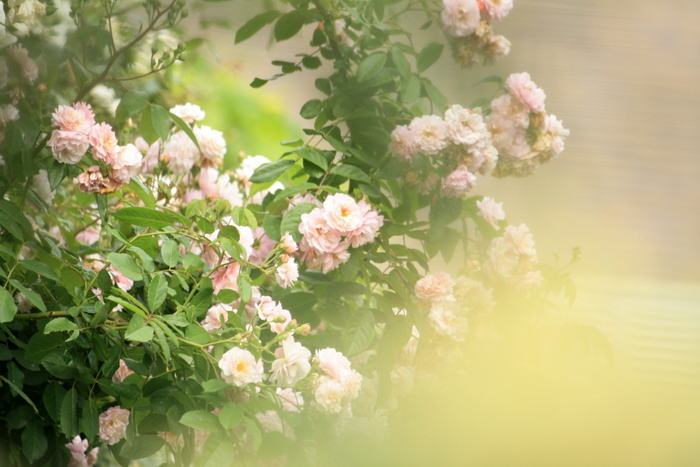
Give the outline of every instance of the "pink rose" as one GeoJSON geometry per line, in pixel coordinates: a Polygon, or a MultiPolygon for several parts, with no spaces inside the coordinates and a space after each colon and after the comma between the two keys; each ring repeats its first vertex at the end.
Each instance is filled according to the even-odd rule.
{"type": "Polygon", "coordinates": [[[89,148],[88,138],[85,134],[75,131],[54,130],[48,144],[52,149],[55,158],[61,163],[76,164],[80,161],[89,148]]]}
{"type": "MultiPolygon", "coordinates": [[[[213,283],[214,293],[218,294],[221,290],[226,289],[238,290],[237,279],[240,273],[241,268],[240,264],[236,262],[233,262],[225,266],[220,267],[210,275],[213,283]]],[[[226,261],[230,261],[230,257],[229,259],[226,261]]]]}
{"type": "Polygon", "coordinates": [[[429,275],[417,281],[415,288],[416,296],[420,299],[424,299],[433,300],[439,297],[451,294],[454,283],[449,274],[444,272],[440,272],[434,275],[429,275]]]}
{"type": "Polygon", "coordinates": [[[476,184],[476,177],[468,171],[468,168],[464,165],[460,165],[457,169],[450,174],[448,176],[443,183],[441,191],[444,196],[449,197],[456,197],[465,193],[476,184]]]}
{"type": "Polygon", "coordinates": [[[371,209],[371,206],[363,200],[362,200],[357,204],[361,214],[360,223],[358,227],[347,235],[347,239],[352,246],[356,248],[365,244],[372,242],[375,238],[378,231],[383,225],[384,219],[377,211],[371,209]]]}
{"type": "Polygon", "coordinates": [[[119,442],[124,437],[129,421],[130,411],[119,406],[115,406],[109,408],[99,416],[99,436],[107,445],[113,445],[119,442]]]}
{"type": "Polygon", "coordinates": [[[479,25],[481,16],[477,0],[443,0],[444,8],[441,15],[442,22],[448,34],[454,37],[465,37],[471,35],[479,25]]]}
{"type": "Polygon", "coordinates": [[[309,213],[301,215],[301,222],[299,226],[299,232],[303,234],[306,241],[315,249],[321,252],[329,252],[336,249],[341,240],[341,233],[336,229],[330,226],[327,222],[324,209],[317,208],[309,213]]]}
{"type": "Polygon", "coordinates": [[[89,141],[93,148],[93,155],[96,159],[101,160],[110,165],[114,164],[117,157],[118,143],[116,135],[109,124],[105,123],[101,123],[93,126],[89,136],[89,141]]]}
{"type": "Polygon", "coordinates": [[[545,105],[544,103],[546,96],[543,90],[536,85],[531,79],[528,72],[511,74],[506,81],[506,88],[509,90],[510,94],[519,100],[524,104],[533,112],[540,113],[545,111],[545,105]]]}
{"type": "Polygon", "coordinates": [[[347,194],[338,193],[328,196],[323,204],[324,210],[324,217],[327,223],[332,229],[336,229],[342,234],[346,234],[354,230],[360,226],[361,222],[361,212],[355,200],[347,194]]]}

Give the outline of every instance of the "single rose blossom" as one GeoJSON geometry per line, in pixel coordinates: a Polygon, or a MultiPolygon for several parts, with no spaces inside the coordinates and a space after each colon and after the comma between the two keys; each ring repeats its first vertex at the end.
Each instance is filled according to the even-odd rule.
{"type": "Polygon", "coordinates": [[[458,105],[452,105],[445,113],[444,119],[448,136],[455,144],[466,145],[473,145],[483,139],[484,135],[488,135],[488,131],[481,115],[469,109],[466,109],[458,105]]]}
{"type": "Polygon", "coordinates": [[[205,118],[206,113],[198,105],[187,103],[183,105],[177,105],[170,109],[170,112],[182,119],[186,123],[191,124],[197,121],[199,121],[205,118]]]}
{"type": "Polygon", "coordinates": [[[285,340],[275,352],[277,358],[272,364],[271,369],[272,373],[270,379],[275,384],[286,387],[292,387],[300,380],[307,376],[310,371],[311,367],[309,360],[311,356],[311,352],[299,343],[291,340],[285,340]]]}
{"type": "Polygon", "coordinates": [[[118,147],[118,143],[116,135],[109,124],[105,123],[101,123],[93,126],[88,139],[93,148],[93,155],[95,159],[101,160],[110,165],[114,164],[116,160],[118,147]]]}
{"type": "Polygon", "coordinates": [[[134,373],[135,372],[128,367],[123,359],[120,359],[120,364],[118,369],[117,369],[112,377],[112,382],[123,382],[126,377],[134,373]]]}
{"type": "MultiPolygon", "coordinates": [[[[235,262],[230,262],[232,263],[220,267],[210,275],[213,283],[214,293],[218,294],[221,290],[226,289],[238,290],[237,280],[240,273],[241,267],[239,263],[235,262]]],[[[229,258],[224,260],[224,262],[231,261],[231,259],[229,258]]]]}
{"type": "Polygon", "coordinates": [[[106,444],[111,445],[117,444],[125,435],[127,427],[129,423],[130,411],[119,406],[115,406],[109,408],[99,416],[99,436],[106,444]]]}
{"type": "Polygon", "coordinates": [[[343,407],[343,402],[346,397],[345,389],[340,381],[327,377],[323,376],[318,379],[313,392],[316,404],[323,412],[330,413],[339,413],[343,407]]]}
{"type": "Polygon", "coordinates": [[[476,202],[476,204],[479,209],[478,215],[484,218],[494,229],[499,230],[498,221],[505,220],[505,213],[503,209],[503,203],[497,203],[493,198],[485,197],[481,200],[476,202]]]}
{"type": "Polygon", "coordinates": [[[418,151],[428,155],[433,155],[438,153],[446,147],[448,143],[446,127],[443,121],[439,116],[431,115],[425,115],[425,116],[413,118],[408,128],[413,132],[417,145],[418,151]]]}
{"type": "Polygon", "coordinates": [[[356,229],[348,233],[347,239],[352,247],[356,248],[365,244],[373,242],[379,230],[383,225],[384,221],[384,217],[375,210],[372,210],[371,205],[362,200],[357,204],[360,212],[360,223],[356,229]]]}
{"type": "Polygon", "coordinates": [[[337,230],[342,234],[346,234],[354,230],[361,225],[361,213],[356,201],[351,196],[341,193],[329,195],[323,203],[324,213],[324,218],[330,227],[337,230]]]}
{"type": "Polygon", "coordinates": [[[118,170],[127,167],[137,169],[142,160],[143,156],[136,146],[132,144],[128,144],[117,148],[114,161],[112,165],[112,169],[118,170]]]}
{"type": "Polygon", "coordinates": [[[193,131],[198,142],[201,152],[201,159],[202,167],[217,167],[220,163],[226,152],[226,143],[222,132],[213,129],[207,126],[195,126],[193,131]]]}
{"type": "Polygon", "coordinates": [[[546,96],[543,90],[536,85],[531,79],[528,72],[511,74],[506,80],[505,85],[511,95],[527,106],[533,112],[540,113],[545,111],[545,100],[546,96]]]}
{"type": "Polygon", "coordinates": [[[238,347],[234,347],[223,354],[218,364],[222,372],[222,376],[225,382],[242,388],[248,384],[262,382],[263,368],[263,364],[262,360],[255,361],[254,356],[247,350],[238,347]]]}
{"type": "Polygon", "coordinates": [[[201,323],[202,327],[209,332],[213,332],[221,328],[222,324],[222,320],[228,322],[229,312],[235,311],[230,305],[224,304],[216,304],[208,309],[206,317],[201,323]]]}
{"type": "Polygon", "coordinates": [[[190,171],[200,156],[199,151],[188,135],[182,131],[178,131],[170,136],[167,141],[163,144],[162,153],[162,157],[168,160],[168,168],[176,175],[184,175],[190,171]]]}
{"type": "Polygon", "coordinates": [[[291,235],[287,231],[282,236],[280,241],[283,251],[290,254],[296,252],[298,248],[298,246],[291,235]]]}
{"type": "Polygon", "coordinates": [[[416,296],[420,299],[434,300],[442,296],[451,294],[454,282],[448,273],[443,272],[439,272],[434,275],[428,275],[417,281],[415,288],[416,296]]]}
{"type": "Polygon", "coordinates": [[[443,0],[443,10],[441,14],[442,23],[446,31],[450,36],[457,37],[467,37],[474,33],[479,24],[481,16],[477,0],[443,0]]]}
{"type": "Polygon", "coordinates": [[[304,406],[304,400],[301,392],[296,392],[291,388],[277,388],[276,391],[277,396],[279,397],[282,404],[282,410],[290,412],[299,412],[300,408],[304,406]]]}
{"type": "Polygon", "coordinates": [[[396,156],[405,161],[411,161],[415,156],[418,149],[414,133],[405,125],[400,125],[395,128],[390,135],[391,143],[389,147],[389,151],[396,156]]]}
{"type": "Polygon", "coordinates": [[[320,252],[326,253],[335,250],[338,246],[341,240],[341,233],[336,229],[332,227],[328,224],[324,208],[317,208],[306,214],[302,214],[301,218],[301,222],[299,226],[299,232],[303,234],[308,244],[320,252]]]}
{"type": "Polygon", "coordinates": [[[95,123],[95,118],[90,106],[84,103],[79,103],[73,106],[60,105],[52,115],[52,125],[57,126],[63,131],[76,132],[83,134],[87,137],[90,132],[92,127],[95,123]]]}
{"type": "Polygon", "coordinates": [[[483,13],[486,19],[490,21],[495,21],[503,19],[509,13],[513,6],[513,0],[482,0],[484,6],[483,13]]]}
{"type": "Polygon", "coordinates": [[[54,156],[59,162],[69,164],[78,164],[89,148],[90,144],[86,135],[80,132],[72,131],[54,130],[48,144],[51,148],[54,156]]]}
{"type": "Polygon", "coordinates": [[[86,453],[89,447],[88,439],[82,439],[80,435],[78,435],[69,443],[65,444],[65,447],[71,451],[72,458],[67,467],[92,467],[97,461],[99,450],[99,448],[93,448],[86,456],[86,453]]]}
{"type": "Polygon", "coordinates": [[[287,262],[285,262],[279,266],[276,270],[276,275],[275,275],[278,285],[283,288],[287,288],[292,287],[294,283],[298,280],[299,274],[298,270],[298,266],[295,262],[294,258],[290,258],[287,262]]]}
{"type": "Polygon", "coordinates": [[[451,197],[455,197],[460,196],[468,191],[476,184],[476,178],[468,169],[465,165],[461,165],[451,173],[444,181],[441,190],[442,196],[451,197]]]}
{"type": "Polygon", "coordinates": [[[351,362],[342,353],[332,348],[324,348],[316,351],[314,359],[318,364],[320,370],[330,377],[339,380],[343,372],[351,370],[351,362]]]}

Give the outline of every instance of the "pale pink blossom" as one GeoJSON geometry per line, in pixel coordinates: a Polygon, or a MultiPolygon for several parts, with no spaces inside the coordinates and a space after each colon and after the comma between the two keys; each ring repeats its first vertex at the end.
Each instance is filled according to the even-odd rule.
{"type": "Polygon", "coordinates": [[[77,132],[87,136],[90,132],[92,127],[95,123],[95,116],[89,105],[85,103],[78,103],[73,106],[68,106],[60,105],[52,115],[52,124],[59,127],[61,131],[77,132]]]}
{"type": "Polygon", "coordinates": [[[328,377],[322,376],[317,381],[313,392],[316,404],[323,412],[330,413],[339,413],[343,408],[343,403],[346,398],[346,392],[343,385],[340,381],[328,377]]]}
{"type": "Polygon", "coordinates": [[[510,225],[506,227],[503,237],[515,248],[518,253],[529,256],[536,256],[535,242],[529,228],[524,223],[518,226],[510,225]]]}
{"type": "Polygon", "coordinates": [[[109,408],[99,416],[99,436],[106,444],[111,445],[117,444],[125,435],[129,421],[130,411],[119,406],[115,406],[109,408]]]}
{"type": "Polygon", "coordinates": [[[482,0],[484,6],[483,13],[486,19],[490,21],[494,21],[503,19],[509,13],[513,6],[513,0],[482,0]]]}
{"type": "Polygon", "coordinates": [[[10,121],[15,121],[19,119],[19,112],[17,108],[11,104],[0,105],[0,126],[5,127],[10,121]]]}
{"type": "Polygon", "coordinates": [[[359,226],[354,231],[347,233],[347,241],[349,241],[352,247],[356,248],[365,244],[373,242],[379,230],[383,225],[384,217],[375,210],[372,210],[371,206],[362,199],[358,204],[361,217],[359,226]]]}
{"type": "Polygon", "coordinates": [[[351,362],[342,353],[333,348],[324,348],[316,351],[314,360],[325,374],[334,379],[340,379],[343,373],[351,370],[351,362]]]}
{"type": "Polygon", "coordinates": [[[416,296],[420,299],[434,300],[442,296],[445,296],[451,294],[453,290],[454,282],[448,273],[443,272],[439,272],[434,275],[428,275],[417,281],[415,288],[416,296]]]}
{"type": "Polygon", "coordinates": [[[485,197],[483,199],[476,202],[476,204],[479,209],[477,214],[486,220],[494,229],[499,230],[498,222],[505,219],[505,213],[503,209],[503,203],[497,203],[493,198],[485,197]]]}
{"type": "Polygon", "coordinates": [[[415,156],[418,149],[414,133],[405,125],[399,125],[391,132],[391,143],[389,149],[391,153],[405,161],[410,161],[415,156]]]}
{"type": "Polygon", "coordinates": [[[298,248],[298,246],[291,235],[286,231],[282,236],[280,242],[283,251],[290,254],[296,252],[298,248]]]}
{"type": "Polygon", "coordinates": [[[193,122],[203,120],[206,114],[198,105],[187,103],[183,105],[177,105],[169,110],[170,112],[182,119],[185,123],[192,124],[193,122]]]}
{"type": "Polygon", "coordinates": [[[270,380],[275,384],[286,387],[292,387],[299,381],[308,375],[311,368],[310,360],[311,352],[299,343],[289,339],[282,342],[281,346],[275,351],[276,359],[272,364],[270,380]]]}
{"type": "Polygon", "coordinates": [[[29,57],[27,50],[20,45],[16,44],[9,47],[9,54],[20,66],[22,70],[22,75],[24,79],[32,83],[38,78],[38,67],[35,61],[29,57]]]}
{"type": "Polygon", "coordinates": [[[161,143],[159,139],[149,146],[146,141],[139,137],[136,140],[135,144],[141,152],[145,153],[140,166],[140,173],[147,174],[153,173],[156,166],[158,166],[160,159],[160,147],[161,143]]]}
{"type": "Polygon", "coordinates": [[[291,258],[286,262],[277,267],[275,276],[277,281],[278,285],[283,288],[288,288],[292,286],[298,280],[299,274],[298,270],[298,266],[293,258],[291,258]]]}
{"type": "Polygon", "coordinates": [[[271,297],[267,296],[261,296],[259,301],[257,302],[255,306],[258,316],[263,320],[269,321],[274,319],[279,313],[278,309],[281,309],[281,305],[274,301],[271,297]]]}
{"type": "Polygon", "coordinates": [[[118,170],[129,167],[131,172],[138,169],[138,167],[142,160],[142,155],[135,145],[131,144],[124,145],[126,146],[117,147],[114,161],[112,165],[113,170],[118,170]]]}
{"type": "Polygon", "coordinates": [[[196,146],[187,134],[182,131],[178,131],[170,136],[163,146],[162,157],[167,160],[169,169],[176,175],[183,175],[189,172],[199,158],[199,151],[196,146]]]}
{"type": "Polygon", "coordinates": [[[448,296],[432,302],[431,310],[428,316],[431,326],[438,335],[449,337],[456,341],[463,341],[468,328],[468,324],[467,320],[460,312],[459,302],[453,296],[448,296]]]}
{"type": "MultiPolygon", "coordinates": [[[[221,290],[226,289],[238,290],[237,280],[240,273],[241,267],[239,263],[235,262],[232,262],[215,270],[210,276],[212,280],[214,291],[217,295],[221,290]]],[[[224,261],[230,261],[230,257],[229,259],[224,261]]]]}
{"type": "Polygon", "coordinates": [[[441,188],[441,193],[447,197],[455,197],[460,196],[470,190],[476,184],[476,177],[468,169],[465,165],[461,165],[446,177],[441,188]]]}
{"type": "Polygon", "coordinates": [[[284,434],[284,424],[282,420],[277,412],[273,410],[268,410],[268,411],[256,414],[256,417],[262,426],[265,432],[269,432],[276,431],[284,434]]]}
{"type": "Polygon", "coordinates": [[[548,139],[548,144],[545,150],[549,152],[551,157],[557,157],[564,149],[564,138],[570,135],[570,130],[564,128],[561,120],[557,119],[555,115],[551,114],[546,116],[544,126],[545,134],[548,139]]]}
{"type": "Polygon", "coordinates": [[[201,190],[189,189],[184,193],[182,200],[183,206],[188,205],[191,201],[196,200],[204,200],[205,197],[201,190]]]}
{"type": "Polygon", "coordinates": [[[118,147],[118,143],[116,135],[109,124],[105,123],[101,123],[93,126],[88,139],[93,148],[93,155],[95,159],[101,160],[110,165],[114,164],[116,160],[118,147]]]}
{"type": "Polygon", "coordinates": [[[438,153],[446,147],[448,143],[446,127],[443,121],[439,116],[431,115],[427,115],[414,118],[410,123],[409,128],[414,135],[418,150],[424,154],[433,155],[438,153]]]}
{"type": "Polygon", "coordinates": [[[100,231],[97,227],[93,226],[89,226],[76,234],[76,240],[81,243],[88,245],[90,245],[98,241],[100,237],[100,231]]]}
{"type": "Polygon", "coordinates": [[[291,388],[277,388],[276,391],[277,396],[279,397],[282,405],[282,410],[289,412],[299,412],[304,405],[304,400],[301,392],[296,392],[291,388]]]}
{"type": "Polygon", "coordinates": [[[99,448],[93,448],[86,456],[86,453],[89,447],[88,439],[82,439],[80,435],[74,437],[70,443],[65,444],[65,447],[70,450],[72,457],[67,467],[92,467],[97,461],[99,450],[99,448]]]}
{"type": "Polygon", "coordinates": [[[123,359],[120,359],[120,363],[118,368],[115,372],[112,377],[112,382],[123,382],[125,378],[134,373],[135,372],[128,367],[123,359]]]}
{"type": "Polygon", "coordinates": [[[51,148],[54,156],[60,163],[76,164],[80,161],[89,148],[89,144],[87,136],[81,132],[70,131],[54,130],[48,144],[51,148]]]}
{"type": "Polygon", "coordinates": [[[488,135],[488,131],[481,115],[473,110],[466,109],[458,105],[452,105],[445,113],[444,120],[448,137],[456,144],[465,145],[473,145],[483,139],[484,135],[488,135]]]}
{"type": "Polygon", "coordinates": [[[128,278],[117,269],[114,265],[109,265],[108,271],[112,279],[112,282],[125,292],[131,289],[134,283],[134,281],[128,278]]]}
{"type": "Polygon", "coordinates": [[[529,125],[529,117],[530,109],[520,100],[509,94],[506,94],[493,100],[490,106],[492,112],[487,119],[488,126],[493,122],[497,122],[498,126],[514,126],[526,129],[529,125]]]}
{"type": "Polygon", "coordinates": [[[361,213],[356,201],[351,196],[341,193],[337,193],[327,197],[323,204],[324,212],[324,217],[328,225],[342,234],[347,234],[360,226],[361,222],[361,213]]]}
{"type": "Polygon", "coordinates": [[[209,332],[213,332],[221,328],[222,324],[222,320],[228,322],[229,312],[234,311],[232,307],[226,304],[216,304],[208,309],[206,317],[201,323],[202,327],[209,332]]]}
{"type": "Polygon", "coordinates": [[[222,372],[222,376],[225,382],[242,388],[248,384],[262,382],[263,370],[263,363],[261,359],[256,362],[255,358],[252,353],[245,349],[234,347],[223,354],[218,364],[222,372]]]}
{"type": "Polygon", "coordinates": [[[280,334],[286,331],[287,327],[292,320],[291,313],[287,310],[281,307],[279,309],[279,314],[276,315],[273,320],[269,321],[270,325],[270,329],[277,334],[280,334]]]}
{"type": "Polygon", "coordinates": [[[444,8],[441,15],[443,25],[448,34],[454,37],[465,37],[471,35],[479,25],[481,16],[477,0],[443,0],[443,4],[444,8]]]}
{"type": "Polygon", "coordinates": [[[333,251],[337,248],[341,240],[341,233],[336,229],[329,225],[326,218],[324,209],[317,208],[310,212],[301,216],[301,222],[299,226],[299,232],[303,234],[308,244],[318,251],[323,253],[333,251]]]}
{"type": "Polygon", "coordinates": [[[348,249],[350,245],[347,241],[342,241],[331,251],[323,253],[318,259],[322,270],[324,274],[344,263],[350,258],[350,253],[348,249]]]}
{"type": "Polygon", "coordinates": [[[195,126],[193,130],[201,151],[202,165],[204,167],[214,167],[218,166],[226,152],[226,141],[224,140],[223,133],[206,126],[195,126]]]}
{"type": "Polygon", "coordinates": [[[510,94],[527,106],[533,112],[540,113],[545,111],[545,100],[546,96],[543,90],[536,85],[531,79],[528,72],[511,74],[507,79],[505,85],[510,94]]]}
{"type": "Polygon", "coordinates": [[[235,176],[238,181],[242,183],[247,193],[252,184],[249,180],[254,173],[256,169],[263,165],[271,162],[267,157],[260,155],[248,156],[243,159],[239,167],[235,172],[235,176]]]}

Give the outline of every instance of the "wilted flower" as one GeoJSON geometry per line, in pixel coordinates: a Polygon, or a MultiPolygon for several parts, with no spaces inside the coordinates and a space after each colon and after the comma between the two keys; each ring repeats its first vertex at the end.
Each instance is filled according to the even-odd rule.
{"type": "Polygon", "coordinates": [[[112,377],[112,382],[123,382],[126,377],[134,373],[135,372],[128,367],[123,359],[120,360],[119,368],[115,372],[112,377]]]}

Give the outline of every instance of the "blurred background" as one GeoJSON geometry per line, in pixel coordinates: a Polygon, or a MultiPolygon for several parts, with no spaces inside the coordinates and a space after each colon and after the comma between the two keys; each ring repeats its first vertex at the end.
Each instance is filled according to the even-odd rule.
{"type": "MultiPolygon", "coordinates": [[[[464,394],[459,380],[446,387],[442,399],[457,403],[440,413],[418,401],[397,440],[421,444],[424,449],[407,449],[406,465],[423,465],[421,453],[430,453],[437,465],[462,465],[465,459],[478,461],[472,465],[576,465],[683,466],[700,465],[699,433],[700,375],[700,32],[700,2],[693,0],[658,1],[651,0],[517,0],[509,16],[494,26],[496,33],[505,35],[513,44],[511,54],[492,66],[461,70],[447,53],[427,74],[446,94],[452,103],[468,106],[475,98],[492,93],[487,84],[474,88],[471,84],[488,75],[527,71],[548,96],[547,111],[556,114],[571,131],[564,153],[528,178],[499,180],[480,177],[475,194],[487,194],[503,202],[510,223],[526,223],[534,234],[541,261],[553,262],[555,252],[567,260],[572,246],[581,246],[583,256],[572,274],[578,285],[578,298],[570,310],[567,305],[552,323],[599,330],[609,346],[613,361],[596,356],[595,341],[576,360],[559,350],[558,344],[546,344],[547,358],[531,360],[518,351],[502,359],[490,374],[464,394]],[[460,440],[475,439],[473,446],[460,440]],[[572,380],[585,382],[571,387],[572,380]]],[[[318,74],[306,71],[274,81],[257,91],[244,86],[256,77],[269,77],[277,71],[269,61],[289,58],[308,47],[306,35],[272,46],[268,29],[249,41],[234,46],[234,31],[263,7],[264,2],[236,0],[212,4],[192,17],[186,27],[210,42],[202,48],[222,69],[224,83],[236,83],[239,100],[230,103],[245,120],[248,98],[263,99],[278,123],[279,133],[269,135],[270,145],[263,147],[242,135],[229,140],[229,152],[260,153],[274,159],[278,140],[298,138],[305,122],[297,114],[302,104],[318,95],[312,83],[318,74]]],[[[543,346],[540,333],[530,336],[532,346],[543,346]]],[[[416,32],[427,43],[431,36],[416,32]]]]}

